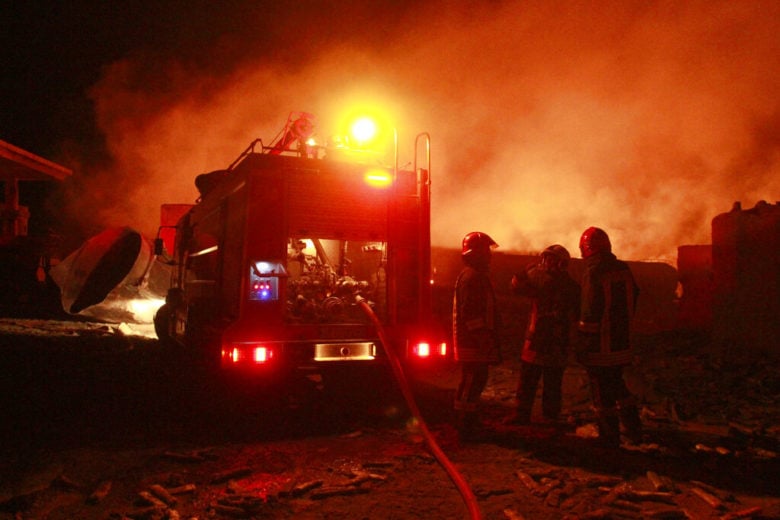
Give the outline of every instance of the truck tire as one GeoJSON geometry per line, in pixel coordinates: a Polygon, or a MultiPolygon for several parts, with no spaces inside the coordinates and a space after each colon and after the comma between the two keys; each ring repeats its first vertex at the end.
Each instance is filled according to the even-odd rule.
{"type": "Polygon", "coordinates": [[[163,346],[171,346],[172,342],[172,338],[170,332],[170,326],[172,315],[172,308],[166,303],[159,308],[155,314],[153,320],[155,332],[160,342],[163,346]]]}

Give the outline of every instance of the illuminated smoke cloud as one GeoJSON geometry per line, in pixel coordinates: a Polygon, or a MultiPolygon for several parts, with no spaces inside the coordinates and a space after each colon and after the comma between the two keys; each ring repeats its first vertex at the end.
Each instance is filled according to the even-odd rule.
{"type": "Polygon", "coordinates": [[[316,113],[321,132],[335,123],[339,110],[352,100],[377,99],[393,116],[400,138],[402,163],[411,159],[411,143],[418,131],[432,134],[433,216],[432,234],[435,245],[457,247],[464,233],[478,229],[490,233],[504,251],[536,251],[551,243],[564,243],[576,256],[578,235],[587,227],[596,224],[609,232],[617,255],[627,259],[675,261],[677,245],[710,243],[710,220],[740,199],[746,208],[761,200],[780,200],[780,38],[780,3],[774,1],[628,2],[539,2],[424,2],[388,16],[391,5],[373,19],[367,7],[337,13],[336,25],[303,16],[302,8],[256,36],[244,27],[240,40],[222,38],[195,63],[164,53],[151,60],[133,56],[111,65],[91,93],[116,166],[93,177],[87,187],[99,191],[97,215],[105,225],[131,225],[150,235],[156,232],[160,203],[193,202],[197,196],[193,182],[195,175],[228,166],[255,137],[268,142],[279,132],[291,110],[316,113]],[[241,61],[228,51],[240,43],[244,50],[241,61]]]}

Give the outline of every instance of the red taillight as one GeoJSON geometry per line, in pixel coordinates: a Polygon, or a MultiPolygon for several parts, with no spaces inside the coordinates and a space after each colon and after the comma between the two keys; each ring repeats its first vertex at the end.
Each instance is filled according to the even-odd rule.
{"type": "Polygon", "coordinates": [[[430,344],[422,342],[415,345],[414,350],[415,354],[419,357],[429,357],[431,353],[430,344]]]}
{"type": "Polygon", "coordinates": [[[255,347],[253,352],[254,352],[253,358],[255,363],[261,364],[269,361],[272,356],[272,351],[265,347],[259,346],[261,347],[255,347]]]}
{"type": "Polygon", "coordinates": [[[244,344],[236,347],[223,349],[221,356],[233,364],[248,362],[256,364],[264,364],[270,361],[273,357],[273,350],[265,346],[259,345],[244,344]]]}
{"type": "Polygon", "coordinates": [[[413,355],[418,358],[442,357],[446,357],[448,352],[447,342],[443,342],[433,345],[428,342],[423,341],[413,344],[411,351],[413,355]]]}

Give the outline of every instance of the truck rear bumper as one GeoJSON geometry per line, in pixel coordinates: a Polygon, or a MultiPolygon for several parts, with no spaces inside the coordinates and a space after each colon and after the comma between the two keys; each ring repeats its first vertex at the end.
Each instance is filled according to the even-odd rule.
{"type": "Polygon", "coordinates": [[[275,368],[294,369],[305,369],[326,368],[331,365],[366,364],[379,364],[384,362],[385,357],[378,342],[369,340],[351,341],[307,342],[232,342],[228,345],[223,346],[221,354],[221,368],[228,370],[271,370],[275,368]]]}

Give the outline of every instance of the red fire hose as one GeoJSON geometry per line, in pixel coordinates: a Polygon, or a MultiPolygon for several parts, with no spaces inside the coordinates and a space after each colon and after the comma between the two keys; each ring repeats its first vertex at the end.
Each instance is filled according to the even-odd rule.
{"type": "Polygon", "coordinates": [[[392,348],[388,347],[388,343],[384,328],[376,315],[363,298],[359,296],[356,299],[361,308],[371,320],[376,327],[378,334],[406,402],[413,416],[416,420],[428,446],[436,459],[444,469],[458,489],[466,504],[471,519],[478,520],[482,518],[475,496],[465,480],[441,449],[428,428],[420,412],[397,355],[392,348]]]}

